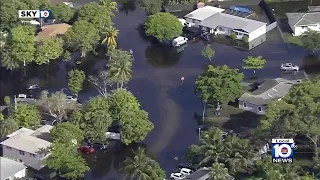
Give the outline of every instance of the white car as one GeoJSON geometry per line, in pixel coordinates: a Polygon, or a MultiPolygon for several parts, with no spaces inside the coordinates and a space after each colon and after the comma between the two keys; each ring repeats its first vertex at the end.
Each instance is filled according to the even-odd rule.
{"type": "Polygon", "coordinates": [[[188,39],[188,38],[180,36],[178,37],[174,39],[173,38],[172,45],[172,46],[176,47],[180,47],[182,45],[187,43],[188,39]]]}
{"type": "Polygon", "coordinates": [[[182,25],[183,26],[192,27],[192,25],[184,19],[180,18],[178,18],[178,19],[182,25]]]}
{"type": "Polygon", "coordinates": [[[186,175],[190,175],[193,171],[187,168],[182,168],[180,171],[181,174],[186,175]]]}
{"type": "Polygon", "coordinates": [[[175,180],[176,180],[182,179],[186,176],[180,173],[171,173],[170,175],[170,179],[171,178],[175,180]]]}
{"type": "Polygon", "coordinates": [[[27,98],[27,95],[25,94],[20,94],[19,93],[18,98],[27,98]]]}
{"type": "Polygon", "coordinates": [[[281,70],[286,71],[299,71],[299,66],[295,65],[291,63],[284,63],[286,64],[281,64],[281,70]]]}
{"type": "Polygon", "coordinates": [[[34,84],[32,84],[28,85],[28,88],[26,89],[31,90],[41,89],[38,85],[34,84]]]}
{"type": "Polygon", "coordinates": [[[75,96],[67,96],[67,100],[73,101],[77,101],[77,97],[75,96]]]}

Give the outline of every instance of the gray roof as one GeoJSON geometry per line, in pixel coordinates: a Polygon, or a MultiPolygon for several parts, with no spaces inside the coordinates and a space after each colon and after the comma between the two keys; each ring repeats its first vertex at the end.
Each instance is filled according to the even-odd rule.
{"type": "Polygon", "coordinates": [[[209,178],[210,176],[210,169],[208,168],[202,168],[200,169],[199,169],[191,174],[191,175],[186,176],[188,177],[183,178],[183,180],[205,180],[209,178]]]}
{"type": "Polygon", "coordinates": [[[242,101],[257,105],[267,105],[271,103],[273,101],[278,100],[285,96],[293,85],[293,84],[295,84],[290,81],[280,78],[278,78],[274,80],[267,80],[262,83],[257,90],[254,91],[250,93],[244,93],[239,99],[239,101],[242,101]]]}
{"type": "Polygon", "coordinates": [[[320,23],[320,12],[309,12],[305,13],[286,13],[286,14],[288,18],[288,23],[293,30],[295,26],[302,26],[318,24],[320,23]]]}
{"type": "Polygon", "coordinates": [[[10,177],[20,171],[27,168],[27,167],[23,165],[23,164],[6,158],[0,157],[0,180],[4,180],[10,177]]]}
{"type": "Polygon", "coordinates": [[[186,18],[188,18],[202,21],[203,20],[217,13],[224,11],[225,10],[220,8],[209,6],[205,6],[205,7],[197,9],[184,16],[186,18]]]}
{"type": "Polygon", "coordinates": [[[320,11],[320,6],[309,6],[308,8],[310,13],[311,12],[320,11]]]}
{"type": "Polygon", "coordinates": [[[26,128],[22,128],[11,134],[7,136],[8,138],[0,143],[1,145],[10,147],[27,152],[34,154],[36,154],[51,146],[51,142],[50,142],[46,140],[42,139],[41,134],[47,134],[50,129],[54,127],[53,126],[45,125],[34,131],[26,128]]]}
{"type": "Polygon", "coordinates": [[[234,29],[237,30],[242,30],[248,33],[249,33],[261,27],[262,26],[266,25],[266,23],[253,20],[236,16],[231,15],[222,13],[218,13],[209,17],[202,21],[199,25],[201,26],[208,27],[214,29],[219,26],[221,26],[234,29]]]}

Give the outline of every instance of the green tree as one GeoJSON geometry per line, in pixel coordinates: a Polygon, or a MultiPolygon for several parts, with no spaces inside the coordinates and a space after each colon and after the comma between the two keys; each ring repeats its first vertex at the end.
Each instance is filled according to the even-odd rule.
{"type": "Polygon", "coordinates": [[[55,92],[50,95],[49,95],[48,91],[42,91],[40,100],[39,104],[40,104],[42,109],[46,114],[51,116],[56,119],[59,123],[66,119],[67,117],[67,110],[69,109],[73,109],[74,107],[70,104],[73,104],[69,101],[67,101],[67,97],[64,93],[59,91],[57,92],[55,92]]]}
{"type": "Polygon", "coordinates": [[[143,148],[139,147],[137,151],[135,152],[133,157],[128,157],[120,164],[121,168],[120,167],[120,172],[124,173],[125,175],[124,179],[137,179],[141,180],[154,179],[164,179],[165,177],[165,172],[161,169],[159,164],[154,160],[149,157],[145,154],[145,150],[143,148]]]}
{"type": "Polygon", "coordinates": [[[75,180],[85,176],[85,172],[89,170],[89,168],[87,164],[83,158],[79,155],[77,154],[76,150],[72,146],[65,144],[57,143],[53,143],[51,148],[51,152],[49,156],[45,161],[45,163],[48,167],[57,171],[60,177],[61,177],[75,180]]]}
{"type": "Polygon", "coordinates": [[[108,89],[113,85],[114,85],[114,83],[111,77],[109,72],[102,70],[103,71],[99,71],[97,76],[89,76],[88,80],[95,89],[99,92],[101,96],[106,97],[107,97],[108,93],[108,89]]]}
{"type": "Polygon", "coordinates": [[[261,121],[257,129],[255,134],[262,139],[268,139],[271,137],[283,137],[294,138],[297,134],[304,135],[308,138],[311,143],[311,147],[313,147],[315,159],[318,159],[318,155],[317,142],[319,138],[320,134],[320,120],[319,122],[320,107],[319,100],[320,96],[319,92],[320,88],[320,77],[316,81],[308,81],[295,86],[291,88],[288,94],[280,101],[275,102],[270,105],[267,112],[265,116],[261,121]]]}
{"type": "Polygon", "coordinates": [[[106,134],[108,127],[112,124],[112,120],[111,116],[109,112],[109,103],[107,99],[101,96],[96,96],[88,101],[87,105],[86,106],[85,105],[83,122],[80,123],[80,127],[84,130],[86,137],[88,137],[93,140],[99,140],[103,141],[106,140],[106,134]]]}
{"type": "Polygon", "coordinates": [[[36,57],[35,61],[38,65],[47,64],[49,63],[49,61],[57,58],[61,56],[63,52],[63,41],[61,38],[51,37],[47,37],[49,38],[42,39],[37,46],[36,51],[36,57]]]}
{"type": "Polygon", "coordinates": [[[74,16],[75,11],[70,6],[63,4],[56,4],[58,5],[54,5],[50,6],[50,10],[52,14],[52,16],[53,18],[63,22],[69,22],[74,16]]]}
{"type": "Polygon", "coordinates": [[[65,144],[69,146],[70,144],[77,145],[83,141],[84,137],[84,133],[83,131],[79,129],[79,127],[75,125],[68,122],[64,122],[64,123],[59,124],[52,129],[50,131],[50,135],[53,141],[57,143],[60,143],[65,144]]]}
{"type": "Polygon", "coordinates": [[[64,62],[65,60],[66,62],[71,60],[71,52],[67,50],[64,52],[63,58],[64,62]]]}
{"type": "Polygon", "coordinates": [[[68,46],[76,50],[80,51],[81,55],[81,58],[85,56],[87,52],[92,52],[94,51],[97,44],[100,39],[99,30],[94,26],[90,23],[86,21],[80,20],[75,23],[72,27],[73,28],[69,28],[66,34],[66,39],[68,46]]]}
{"type": "Polygon", "coordinates": [[[3,121],[4,120],[4,116],[2,112],[0,112],[0,121],[3,121]]]}
{"type": "Polygon", "coordinates": [[[16,121],[19,127],[23,127],[28,128],[32,127],[36,125],[39,125],[41,120],[41,116],[39,111],[36,106],[31,104],[20,103],[16,105],[18,106],[17,107],[10,116],[9,119],[14,119],[14,121],[16,121]]]}
{"type": "Polygon", "coordinates": [[[308,31],[302,38],[302,44],[305,49],[310,50],[314,55],[315,51],[316,51],[320,49],[320,33],[316,31],[308,31]]]}
{"type": "Polygon", "coordinates": [[[110,81],[115,83],[117,84],[117,88],[123,88],[124,84],[128,83],[131,78],[132,68],[132,56],[128,51],[124,51],[119,49],[115,49],[110,52],[110,60],[107,65],[108,69],[109,67],[110,81]]]}
{"type": "Polygon", "coordinates": [[[266,60],[261,57],[263,56],[251,57],[253,56],[248,56],[248,58],[243,60],[244,64],[243,69],[253,69],[254,75],[256,71],[256,69],[263,69],[265,65],[266,61],[266,60]]]}
{"type": "Polygon", "coordinates": [[[8,119],[1,120],[0,123],[0,136],[1,138],[6,136],[12,133],[17,130],[18,130],[19,127],[16,121],[11,118],[6,118],[8,119]]]}
{"type": "Polygon", "coordinates": [[[20,67],[21,64],[18,59],[16,59],[12,56],[11,47],[9,48],[2,48],[7,50],[4,50],[4,52],[0,53],[1,62],[1,66],[7,69],[7,70],[11,70],[11,71],[20,67]]]}
{"type": "Polygon", "coordinates": [[[215,162],[217,163],[214,163],[210,169],[210,180],[225,180],[229,178],[230,176],[228,172],[228,170],[229,169],[225,168],[225,165],[221,163],[215,162]]]}
{"type": "Polygon", "coordinates": [[[203,56],[211,61],[212,59],[215,55],[215,51],[212,49],[210,44],[207,44],[202,51],[202,54],[203,56]]]}
{"type": "Polygon", "coordinates": [[[116,37],[118,36],[119,30],[113,27],[114,26],[110,26],[106,28],[105,28],[102,33],[105,34],[106,37],[102,40],[102,44],[106,43],[109,49],[113,50],[114,49],[117,47],[116,37]]]}
{"type": "Polygon", "coordinates": [[[83,88],[83,84],[86,78],[85,73],[85,72],[81,70],[76,69],[68,72],[68,85],[70,90],[73,94],[78,95],[78,94],[83,88]]]}
{"type": "Polygon", "coordinates": [[[241,84],[244,77],[243,73],[239,73],[237,69],[231,69],[225,65],[220,67],[220,66],[216,67],[209,65],[207,70],[199,75],[196,81],[196,90],[199,94],[199,96],[203,103],[203,119],[204,119],[206,104],[209,103],[216,103],[217,105],[220,103],[226,104],[230,101],[232,101],[241,96],[242,92],[241,84]]]}
{"type": "Polygon", "coordinates": [[[70,122],[75,125],[79,127],[84,127],[85,125],[80,124],[84,122],[83,120],[84,116],[82,111],[80,110],[74,110],[71,115],[69,119],[70,122]]]}
{"type": "Polygon", "coordinates": [[[138,142],[144,140],[148,133],[152,130],[154,126],[152,122],[148,118],[148,113],[140,108],[140,105],[137,99],[133,95],[132,93],[124,89],[120,89],[115,91],[112,95],[108,96],[108,100],[110,105],[110,111],[113,119],[119,121],[121,128],[121,141],[127,145],[133,142],[138,142]]]}
{"type": "Polygon", "coordinates": [[[169,13],[160,12],[149,16],[148,17],[144,25],[145,25],[146,34],[150,36],[152,36],[156,38],[161,42],[165,40],[171,40],[176,37],[181,35],[183,27],[177,17],[169,13]]]}
{"type": "Polygon", "coordinates": [[[7,106],[11,104],[11,100],[10,96],[5,96],[4,99],[5,105],[7,106]]]}
{"type": "Polygon", "coordinates": [[[113,25],[111,18],[113,17],[115,12],[117,12],[117,7],[116,3],[110,0],[103,0],[105,1],[100,1],[100,4],[95,2],[91,2],[86,4],[79,9],[79,20],[87,21],[88,22],[94,25],[94,27],[98,29],[99,30],[104,27],[107,27],[113,25]]]}
{"type": "Polygon", "coordinates": [[[161,12],[162,8],[163,1],[161,0],[151,0],[153,1],[147,0],[141,0],[139,4],[140,4],[140,5],[145,11],[148,15],[151,15],[156,13],[161,12]]]}
{"type": "Polygon", "coordinates": [[[20,25],[16,27],[11,29],[12,37],[11,56],[15,59],[22,61],[23,65],[25,66],[30,63],[34,60],[35,50],[35,31],[33,27],[29,26],[24,26],[20,25]]]}

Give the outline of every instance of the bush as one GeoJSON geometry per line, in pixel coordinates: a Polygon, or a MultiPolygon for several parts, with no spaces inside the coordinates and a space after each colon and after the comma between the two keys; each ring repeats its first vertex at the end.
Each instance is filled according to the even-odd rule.
{"type": "Polygon", "coordinates": [[[236,40],[237,38],[237,36],[235,32],[232,32],[230,37],[231,37],[232,40],[236,40]]]}
{"type": "Polygon", "coordinates": [[[248,43],[248,36],[243,36],[242,40],[246,43],[248,43]]]}

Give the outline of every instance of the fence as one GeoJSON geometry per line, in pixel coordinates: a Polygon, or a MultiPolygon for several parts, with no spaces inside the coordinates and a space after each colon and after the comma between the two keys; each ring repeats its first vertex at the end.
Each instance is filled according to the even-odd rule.
{"type": "Polygon", "coordinates": [[[268,32],[273,29],[277,27],[277,21],[276,21],[272,23],[268,25],[267,24],[266,31],[267,32],[268,32]]]}
{"type": "Polygon", "coordinates": [[[271,23],[275,22],[276,20],[272,12],[265,1],[266,0],[261,0],[263,1],[260,1],[259,5],[261,8],[265,13],[271,23]]]}

